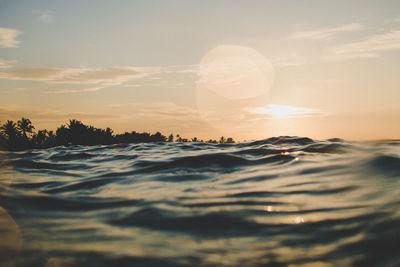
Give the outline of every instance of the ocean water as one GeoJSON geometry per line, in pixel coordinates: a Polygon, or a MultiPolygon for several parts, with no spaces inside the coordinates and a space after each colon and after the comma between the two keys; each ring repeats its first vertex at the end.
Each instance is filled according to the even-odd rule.
{"type": "Polygon", "coordinates": [[[355,143],[338,139],[320,140],[297,137],[277,137],[253,142],[234,144],[165,143],[59,147],[1,154],[0,215],[0,266],[240,266],[400,266],[400,142],[372,143],[355,143]]]}

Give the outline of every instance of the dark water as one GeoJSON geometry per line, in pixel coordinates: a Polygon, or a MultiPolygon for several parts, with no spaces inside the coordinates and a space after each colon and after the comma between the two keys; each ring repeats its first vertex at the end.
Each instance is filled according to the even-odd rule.
{"type": "Polygon", "coordinates": [[[315,141],[307,138],[279,137],[248,143],[229,145],[216,145],[197,143],[128,144],[124,145],[59,147],[51,149],[2,154],[0,228],[0,255],[3,266],[74,266],[177,266],[181,265],[220,266],[400,266],[400,142],[373,144],[352,143],[337,139],[315,141]]]}

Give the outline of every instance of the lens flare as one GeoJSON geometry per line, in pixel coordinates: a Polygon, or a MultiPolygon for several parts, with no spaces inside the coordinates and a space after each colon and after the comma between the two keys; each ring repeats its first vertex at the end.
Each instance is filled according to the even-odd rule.
{"type": "Polygon", "coordinates": [[[275,71],[270,61],[258,52],[251,48],[241,46],[229,45],[220,45],[209,51],[202,59],[199,68],[196,94],[197,107],[202,118],[212,126],[224,133],[238,133],[258,129],[257,114],[252,114],[248,112],[250,108],[267,105],[269,91],[274,79],[275,71]]]}

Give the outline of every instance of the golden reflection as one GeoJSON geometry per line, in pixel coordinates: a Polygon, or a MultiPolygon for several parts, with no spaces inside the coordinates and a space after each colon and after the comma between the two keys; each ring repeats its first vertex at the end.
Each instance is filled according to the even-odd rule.
{"type": "Polygon", "coordinates": [[[273,211],[273,207],[269,205],[267,206],[265,206],[264,209],[266,212],[272,212],[273,211]]]}
{"type": "Polygon", "coordinates": [[[298,224],[304,223],[305,221],[304,217],[299,216],[295,218],[295,223],[298,224]]]}

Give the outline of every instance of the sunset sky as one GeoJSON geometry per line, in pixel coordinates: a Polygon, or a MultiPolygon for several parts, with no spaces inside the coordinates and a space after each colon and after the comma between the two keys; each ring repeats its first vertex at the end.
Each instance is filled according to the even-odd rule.
{"type": "Polygon", "coordinates": [[[238,140],[248,140],[280,135],[296,135],[322,139],[334,137],[356,140],[400,138],[400,0],[374,0],[232,1],[179,1],[167,0],[151,1],[12,1],[0,0],[0,123],[10,119],[17,120],[22,116],[30,118],[37,129],[53,129],[73,118],[98,127],[111,127],[117,132],[132,130],[180,134],[185,137],[216,138],[222,135],[231,136],[238,140]]]}

